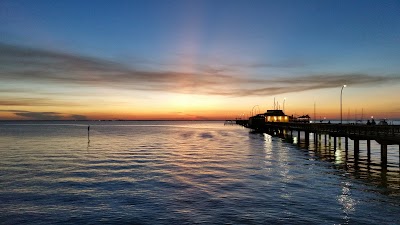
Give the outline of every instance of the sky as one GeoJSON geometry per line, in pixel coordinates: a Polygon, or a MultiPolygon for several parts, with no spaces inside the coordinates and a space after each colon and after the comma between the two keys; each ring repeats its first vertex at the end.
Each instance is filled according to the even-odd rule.
{"type": "Polygon", "coordinates": [[[244,118],[276,108],[284,110],[286,114],[298,116],[308,114],[316,119],[334,120],[340,118],[341,111],[344,119],[400,118],[400,1],[304,0],[251,0],[184,0],[102,1],[0,0],[0,120],[41,120],[48,119],[79,120],[84,119],[175,120],[218,120],[244,118]],[[342,95],[342,111],[339,106],[342,95]]]}

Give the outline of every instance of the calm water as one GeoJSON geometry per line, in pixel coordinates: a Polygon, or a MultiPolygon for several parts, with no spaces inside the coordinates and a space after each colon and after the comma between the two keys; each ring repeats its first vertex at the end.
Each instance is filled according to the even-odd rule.
{"type": "Polygon", "coordinates": [[[346,156],[344,150],[333,152],[327,145],[308,149],[285,142],[278,138],[260,134],[254,134],[239,126],[225,126],[220,122],[91,122],[90,143],[87,136],[87,123],[57,122],[0,122],[0,224],[240,224],[400,224],[400,186],[398,162],[398,145],[388,152],[390,165],[387,171],[381,171],[377,158],[380,152],[373,152],[371,163],[367,163],[362,150],[359,162],[354,162],[350,153],[346,156]]]}

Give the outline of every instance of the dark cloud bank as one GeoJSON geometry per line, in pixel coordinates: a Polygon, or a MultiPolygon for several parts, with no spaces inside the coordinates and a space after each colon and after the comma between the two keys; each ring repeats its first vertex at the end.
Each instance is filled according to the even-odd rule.
{"type": "Polygon", "coordinates": [[[22,110],[0,110],[0,112],[7,112],[12,113],[19,117],[26,119],[33,120],[66,120],[64,119],[73,120],[87,120],[87,117],[83,115],[71,114],[64,114],[56,112],[34,112],[22,110]]]}
{"type": "MultiPolygon", "coordinates": [[[[13,80],[25,82],[48,83],[54,85],[72,85],[115,88],[132,90],[206,94],[228,96],[264,96],[318,89],[338,87],[344,84],[353,85],[365,85],[391,82],[400,80],[399,75],[386,76],[366,74],[326,74],[297,76],[289,78],[268,76],[264,79],[246,78],[224,74],[217,70],[204,69],[205,73],[185,73],[170,71],[146,71],[137,69],[115,62],[94,58],[60,52],[9,45],[0,43],[0,78],[4,80],[13,80]]],[[[262,66],[273,66],[265,62],[262,66]]]]}

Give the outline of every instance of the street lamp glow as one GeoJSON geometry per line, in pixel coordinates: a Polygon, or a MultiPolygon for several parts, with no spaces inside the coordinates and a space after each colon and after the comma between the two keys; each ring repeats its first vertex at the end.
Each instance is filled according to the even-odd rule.
{"type": "Polygon", "coordinates": [[[344,88],[348,85],[343,85],[341,89],[340,100],[340,110],[341,120],[340,124],[342,124],[342,98],[343,88],[344,88]]]}

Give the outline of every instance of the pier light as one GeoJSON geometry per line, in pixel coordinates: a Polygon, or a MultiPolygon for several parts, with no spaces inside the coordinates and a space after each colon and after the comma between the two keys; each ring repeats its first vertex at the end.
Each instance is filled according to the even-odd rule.
{"type": "Polygon", "coordinates": [[[344,88],[348,85],[344,85],[341,87],[340,100],[340,115],[341,119],[340,122],[341,120],[340,124],[342,124],[342,100],[343,88],[344,88]]]}

